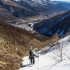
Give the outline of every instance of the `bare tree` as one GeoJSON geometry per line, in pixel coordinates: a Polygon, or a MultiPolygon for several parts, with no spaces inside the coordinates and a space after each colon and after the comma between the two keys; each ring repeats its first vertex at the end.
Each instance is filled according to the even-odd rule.
{"type": "Polygon", "coordinates": [[[53,59],[54,57],[57,62],[61,62],[63,59],[63,50],[64,44],[63,46],[64,42],[61,42],[57,41],[57,43],[56,43],[54,48],[52,49],[56,50],[54,54],[54,55],[53,59]]]}

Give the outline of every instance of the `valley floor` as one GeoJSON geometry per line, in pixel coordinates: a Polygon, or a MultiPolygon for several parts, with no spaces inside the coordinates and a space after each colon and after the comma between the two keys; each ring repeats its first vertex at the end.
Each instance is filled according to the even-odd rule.
{"type": "Polygon", "coordinates": [[[22,64],[23,64],[22,68],[18,69],[19,70],[70,70],[70,40],[69,42],[70,36],[68,36],[64,38],[59,41],[57,42],[59,42],[62,47],[63,45],[62,50],[62,62],[61,59],[61,53],[58,47],[59,47],[59,44],[57,44],[54,46],[49,50],[48,51],[47,53],[43,54],[41,54],[42,51],[37,52],[38,55],[39,53],[39,58],[34,59],[36,60],[36,63],[33,65],[32,66],[28,65],[30,63],[27,55],[25,58],[24,56],[23,60],[22,64]]]}

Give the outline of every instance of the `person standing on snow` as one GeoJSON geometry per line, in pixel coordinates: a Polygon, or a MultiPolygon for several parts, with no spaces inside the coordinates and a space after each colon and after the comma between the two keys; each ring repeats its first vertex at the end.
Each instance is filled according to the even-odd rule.
{"type": "Polygon", "coordinates": [[[37,54],[36,56],[34,52],[31,48],[29,52],[29,57],[31,64],[34,64],[35,62],[35,56],[38,57],[37,54]]]}

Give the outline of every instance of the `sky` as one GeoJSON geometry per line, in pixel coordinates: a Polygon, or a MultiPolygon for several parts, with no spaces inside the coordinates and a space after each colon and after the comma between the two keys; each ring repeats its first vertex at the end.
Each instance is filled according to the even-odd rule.
{"type": "Polygon", "coordinates": [[[63,1],[70,2],[70,0],[50,0],[53,1],[63,1]]]}

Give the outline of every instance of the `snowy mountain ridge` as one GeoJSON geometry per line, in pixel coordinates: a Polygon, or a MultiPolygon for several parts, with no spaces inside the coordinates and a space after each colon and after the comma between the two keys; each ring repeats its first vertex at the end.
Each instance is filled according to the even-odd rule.
{"type": "Polygon", "coordinates": [[[49,0],[13,0],[16,1],[28,1],[37,3],[41,4],[51,1],[49,0]]]}
{"type": "Polygon", "coordinates": [[[28,56],[23,58],[22,61],[23,59],[22,65],[23,63],[23,67],[17,70],[70,70],[70,35],[58,41],[57,43],[60,43],[55,45],[51,48],[51,49],[47,51],[47,49],[48,45],[46,48],[47,53],[43,54],[41,54],[42,50],[37,53],[41,56],[38,58],[37,57],[35,61],[37,62],[35,64],[30,67],[29,65],[28,67],[29,61],[28,56]],[[62,62],[61,59],[61,51],[60,53],[61,49],[62,47],[62,62]]]}

